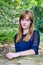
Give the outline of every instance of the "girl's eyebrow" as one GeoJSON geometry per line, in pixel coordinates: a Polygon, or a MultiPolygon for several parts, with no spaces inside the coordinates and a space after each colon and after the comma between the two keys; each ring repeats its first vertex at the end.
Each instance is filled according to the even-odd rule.
{"type": "Polygon", "coordinates": [[[28,20],[30,19],[26,19],[24,20],[28,20]]]}

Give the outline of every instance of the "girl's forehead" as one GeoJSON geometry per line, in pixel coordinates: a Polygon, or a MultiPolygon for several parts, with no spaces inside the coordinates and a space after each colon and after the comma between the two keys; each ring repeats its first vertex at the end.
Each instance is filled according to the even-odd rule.
{"type": "Polygon", "coordinates": [[[29,21],[30,17],[29,14],[22,14],[21,19],[28,19],[29,21]]]}
{"type": "Polygon", "coordinates": [[[29,16],[30,15],[26,15],[24,19],[30,19],[29,16]]]}
{"type": "Polygon", "coordinates": [[[29,17],[30,16],[26,16],[25,19],[28,19],[29,17]]]}

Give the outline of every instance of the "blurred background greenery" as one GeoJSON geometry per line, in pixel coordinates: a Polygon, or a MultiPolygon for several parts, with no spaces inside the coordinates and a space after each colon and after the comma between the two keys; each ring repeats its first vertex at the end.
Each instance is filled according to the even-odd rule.
{"type": "Polygon", "coordinates": [[[0,0],[0,43],[4,44],[5,43],[13,43],[14,41],[14,36],[18,31],[18,23],[20,14],[22,11],[28,9],[26,10],[31,10],[34,16],[35,25],[35,29],[38,29],[40,33],[40,41],[43,42],[43,0],[0,0]]]}

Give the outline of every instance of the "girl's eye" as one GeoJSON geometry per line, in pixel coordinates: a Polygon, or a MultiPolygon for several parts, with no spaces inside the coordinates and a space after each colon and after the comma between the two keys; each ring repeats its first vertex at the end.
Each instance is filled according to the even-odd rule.
{"type": "Polygon", "coordinates": [[[26,21],[29,21],[27,18],[26,21]]]}
{"type": "Polygon", "coordinates": [[[25,20],[28,21],[30,20],[25,20]]]}
{"type": "Polygon", "coordinates": [[[20,21],[31,21],[27,19],[23,20],[20,21]]]}

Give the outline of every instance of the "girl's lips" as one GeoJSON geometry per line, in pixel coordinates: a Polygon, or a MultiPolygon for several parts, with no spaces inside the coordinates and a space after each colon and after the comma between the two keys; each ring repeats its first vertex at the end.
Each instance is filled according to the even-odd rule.
{"type": "Polygon", "coordinates": [[[27,26],[25,24],[22,26],[27,26]]]}
{"type": "Polygon", "coordinates": [[[26,23],[23,23],[25,24],[21,24],[24,26],[26,26],[26,23]]]}

